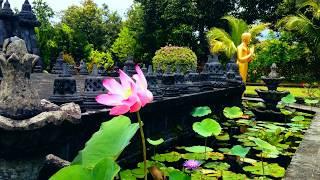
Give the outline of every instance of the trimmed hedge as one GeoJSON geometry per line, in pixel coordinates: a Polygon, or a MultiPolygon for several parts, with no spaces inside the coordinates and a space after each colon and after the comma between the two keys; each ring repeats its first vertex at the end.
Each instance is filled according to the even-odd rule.
{"type": "Polygon", "coordinates": [[[171,46],[165,46],[158,50],[153,58],[153,65],[154,69],[161,69],[162,71],[166,71],[169,66],[171,72],[175,72],[178,66],[180,68],[181,72],[185,72],[191,70],[196,70],[197,64],[197,57],[195,53],[190,49],[185,47],[171,46]]]}

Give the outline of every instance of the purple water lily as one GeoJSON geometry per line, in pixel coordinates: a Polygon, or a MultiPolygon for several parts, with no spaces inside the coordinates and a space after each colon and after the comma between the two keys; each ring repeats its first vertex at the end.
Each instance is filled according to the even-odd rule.
{"type": "Polygon", "coordinates": [[[200,167],[201,163],[199,161],[195,160],[188,160],[184,162],[183,167],[189,170],[194,170],[200,167]]]}

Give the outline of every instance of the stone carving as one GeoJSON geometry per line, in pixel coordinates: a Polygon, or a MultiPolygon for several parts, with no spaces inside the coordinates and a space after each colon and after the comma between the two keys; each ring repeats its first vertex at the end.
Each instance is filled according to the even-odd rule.
{"type": "MultiPolygon", "coordinates": [[[[34,27],[40,26],[40,24],[33,12],[30,4],[28,0],[25,0],[25,1],[19,14],[14,14],[11,8],[8,0],[6,0],[4,4],[2,9],[0,9],[0,48],[1,46],[2,48],[4,39],[15,36],[17,36],[21,38],[25,41],[26,45],[26,47],[29,53],[39,55],[39,50],[37,47],[37,42],[34,27]]],[[[39,61],[37,65],[37,69],[41,68],[39,66],[43,64],[39,61]]],[[[1,6],[2,5],[2,1],[0,1],[1,6]]]]}
{"type": "Polygon", "coordinates": [[[3,45],[3,49],[0,53],[0,65],[3,75],[3,77],[0,88],[0,114],[6,117],[17,119],[22,119],[31,117],[41,112],[40,104],[40,100],[37,91],[33,87],[30,80],[30,76],[32,69],[33,64],[35,64],[39,57],[28,53],[25,41],[17,37],[13,37],[5,40],[3,45]]]}
{"type": "Polygon", "coordinates": [[[52,74],[61,74],[62,72],[62,65],[64,61],[63,60],[63,52],[60,52],[55,64],[54,63],[54,67],[52,69],[52,74]]]}
{"type": "Polygon", "coordinates": [[[86,63],[82,60],[80,63],[80,69],[79,74],[82,75],[88,75],[89,74],[88,71],[86,63]]]}

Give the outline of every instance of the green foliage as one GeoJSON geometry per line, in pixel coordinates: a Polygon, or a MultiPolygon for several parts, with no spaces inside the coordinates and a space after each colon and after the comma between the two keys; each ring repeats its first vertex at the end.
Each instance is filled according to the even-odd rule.
{"type": "Polygon", "coordinates": [[[314,105],[319,103],[319,100],[315,99],[305,99],[304,102],[309,105],[314,105]]]}
{"type": "Polygon", "coordinates": [[[263,152],[267,154],[278,155],[280,153],[275,146],[272,145],[267,142],[262,140],[259,138],[250,137],[247,139],[254,141],[254,142],[263,152]]]}
{"type": "Polygon", "coordinates": [[[89,57],[91,60],[91,64],[95,64],[99,67],[100,66],[104,67],[105,69],[109,69],[113,66],[114,62],[110,53],[108,52],[102,52],[95,50],[93,52],[92,50],[90,57],[89,57]]]}
{"type": "Polygon", "coordinates": [[[207,38],[210,45],[210,49],[211,53],[215,54],[222,53],[226,54],[227,57],[230,58],[235,54],[237,50],[237,46],[241,44],[241,38],[242,34],[246,32],[250,32],[252,35],[252,39],[255,39],[257,35],[259,35],[263,30],[267,28],[268,24],[264,23],[249,26],[244,20],[236,18],[232,16],[225,16],[221,19],[227,20],[229,27],[230,31],[229,35],[224,29],[213,27],[207,34],[207,38]]]}
{"type": "Polygon", "coordinates": [[[237,146],[233,146],[230,152],[232,156],[233,155],[238,156],[244,158],[245,158],[248,153],[250,149],[250,147],[247,147],[245,148],[240,145],[235,145],[237,146]]]}
{"type": "Polygon", "coordinates": [[[203,117],[212,113],[211,109],[209,108],[211,107],[205,106],[201,107],[197,107],[193,109],[192,114],[193,117],[203,117]]]}
{"type": "Polygon", "coordinates": [[[225,107],[223,111],[224,116],[230,119],[232,119],[241,118],[243,115],[243,111],[238,107],[225,107]]]}
{"type": "Polygon", "coordinates": [[[64,168],[59,171],[50,178],[51,180],[76,179],[82,179],[86,180],[97,179],[113,179],[117,174],[120,170],[119,164],[117,166],[116,160],[124,149],[130,142],[131,139],[137,131],[139,127],[138,123],[131,124],[130,118],[123,116],[118,116],[102,124],[100,130],[94,134],[86,144],[85,148],[81,151],[79,153],[70,166],[64,168]]]}
{"type": "Polygon", "coordinates": [[[231,166],[227,163],[223,162],[210,162],[206,164],[205,163],[204,167],[217,170],[220,171],[224,171],[229,169],[230,167],[231,166]]]}
{"type": "Polygon", "coordinates": [[[169,179],[172,180],[191,180],[191,177],[184,173],[180,171],[173,171],[169,173],[169,179]]]}
{"type": "Polygon", "coordinates": [[[66,24],[78,34],[82,34],[80,35],[84,37],[82,38],[90,43],[88,44],[92,44],[94,48],[100,51],[105,51],[110,48],[112,44],[116,38],[119,32],[121,25],[121,18],[117,14],[112,12],[111,13],[106,4],[101,8],[96,5],[93,0],[84,0],[79,7],[74,5],[69,7],[64,13],[62,17],[62,23],[66,24]]]}
{"type": "Polygon", "coordinates": [[[161,154],[157,154],[151,158],[153,159],[153,160],[161,162],[166,162],[164,161],[171,162],[175,162],[180,160],[181,158],[181,154],[177,152],[169,152],[171,153],[161,154]]]}
{"type": "Polygon", "coordinates": [[[204,137],[216,136],[220,134],[222,129],[219,123],[212,119],[207,118],[200,122],[195,122],[192,127],[195,132],[204,137]]]}
{"type": "Polygon", "coordinates": [[[270,31],[268,38],[259,43],[255,47],[255,59],[250,63],[249,68],[249,79],[253,82],[259,80],[261,76],[268,74],[270,72],[270,68],[273,63],[276,63],[278,67],[278,73],[285,76],[287,81],[294,81],[298,82],[305,81],[310,81],[316,77],[314,77],[313,64],[314,58],[312,57],[312,53],[305,42],[297,42],[297,38],[294,34],[286,32],[282,32],[279,34],[280,38],[279,39],[274,31],[270,31]],[[302,63],[305,66],[301,66],[302,63]]]}
{"type": "Polygon", "coordinates": [[[74,58],[73,59],[72,55],[65,53],[64,52],[63,57],[64,62],[65,62],[71,65],[75,65],[76,64],[74,58]]]}
{"type": "Polygon", "coordinates": [[[120,32],[117,39],[116,39],[111,48],[112,53],[113,53],[120,62],[125,62],[126,58],[131,55],[134,55],[134,50],[136,49],[136,45],[137,43],[135,38],[134,37],[133,32],[130,31],[128,27],[123,27],[120,32]]]}
{"type": "Polygon", "coordinates": [[[163,143],[165,141],[163,140],[165,139],[161,138],[157,140],[151,140],[149,137],[147,140],[148,143],[154,146],[157,146],[163,143]]]}
{"type": "Polygon", "coordinates": [[[254,163],[253,166],[246,166],[242,169],[245,171],[249,172],[253,174],[262,175],[267,175],[278,178],[284,177],[285,173],[285,169],[277,164],[278,163],[272,163],[270,164],[266,163],[265,162],[263,166],[262,163],[258,162],[256,163],[254,163]]]}
{"type": "Polygon", "coordinates": [[[291,94],[287,95],[287,96],[282,98],[281,101],[282,103],[287,104],[292,104],[296,102],[296,101],[295,97],[291,94]]]}
{"type": "Polygon", "coordinates": [[[166,71],[169,67],[171,71],[171,72],[175,72],[178,67],[183,72],[185,72],[189,70],[196,70],[197,64],[197,58],[195,54],[191,49],[183,47],[171,46],[165,46],[156,52],[152,62],[155,69],[160,69],[164,71],[166,71]]]}
{"type": "Polygon", "coordinates": [[[303,116],[296,116],[290,120],[295,121],[301,121],[305,120],[305,117],[303,116]]]}
{"type": "Polygon", "coordinates": [[[190,147],[185,147],[184,149],[189,152],[195,153],[199,153],[212,152],[213,150],[212,148],[203,146],[194,146],[190,147]]]}

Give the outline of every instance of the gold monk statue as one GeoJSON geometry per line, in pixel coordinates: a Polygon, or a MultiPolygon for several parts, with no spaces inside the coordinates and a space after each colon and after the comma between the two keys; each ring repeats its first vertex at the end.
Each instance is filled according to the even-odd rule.
{"type": "Polygon", "coordinates": [[[249,33],[243,33],[241,37],[242,41],[242,42],[237,48],[237,63],[239,66],[239,72],[242,78],[243,82],[245,82],[246,84],[248,68],[248,63],[252,61],[253,59],[254,52],[254,48],[249,48],[248,45],[250,44],[251,40],[251,34],[249,33]]]}

